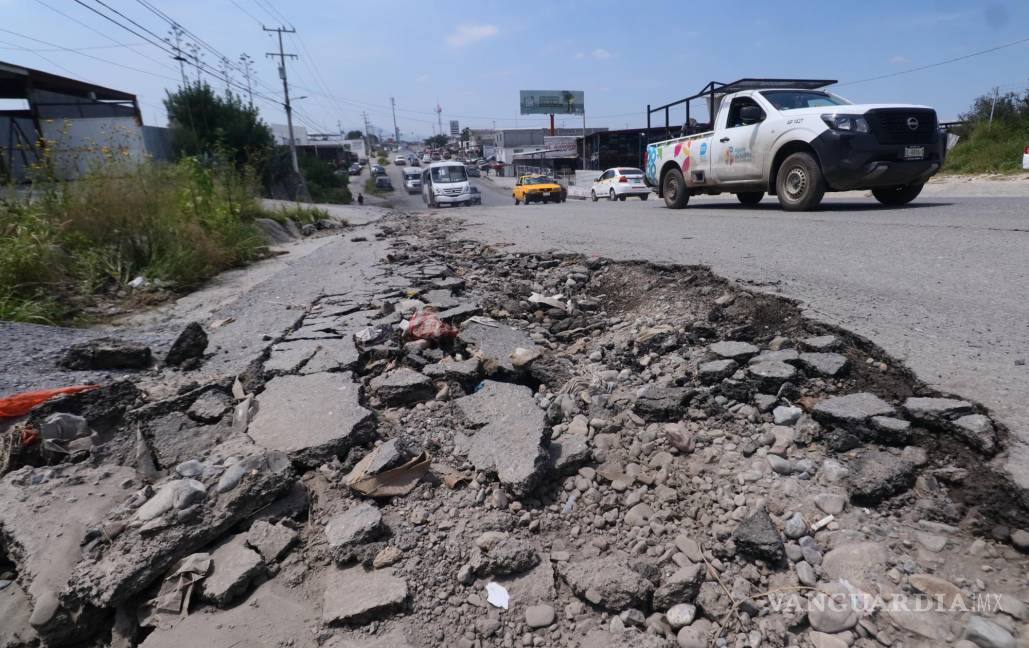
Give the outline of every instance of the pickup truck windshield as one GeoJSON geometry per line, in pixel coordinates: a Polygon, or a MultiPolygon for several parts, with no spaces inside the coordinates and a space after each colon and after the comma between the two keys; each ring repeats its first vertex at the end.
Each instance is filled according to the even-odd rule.
{"type": "Polygon", "coordinates": [[[467,180],[467,176],[466,171],[463,165],[454,165],[450,166],[436,167],[431,170],[433,182],[440,183],[448,183],[463,182],[467,180]]]}
{"type": "Polygon", "coordinates": [[[803,108],[842,105],[849,105],[848,101],[832,94],[822,92],[791,90],[773,90],[760,93],[778,110],[783,111],[803,108]]]}

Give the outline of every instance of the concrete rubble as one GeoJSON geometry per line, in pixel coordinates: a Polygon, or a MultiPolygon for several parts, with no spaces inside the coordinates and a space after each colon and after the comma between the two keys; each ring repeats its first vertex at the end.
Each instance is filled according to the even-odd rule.
{"type": "MultiPolygon", "coordinates": [[[[147,374],[44,404],[0,433],[20,441],[0,486],[0,648],[51,646],[289,646],[300,648],[730,647],[1029,646],[1029,513],[1001,471],[1007,435],[978,404],[934,393],[869,344],[804,319],[795,305],[721,281],[704,268],[670,268],[553,253],[512,252],[457,239],[451,219],[396,216],[375,229],[391,251],[367,273],[363,290],[290,306],[292,325],[254,340],[246,371],[214,376],[201,324],[187,328],[177,354],[147,374]],[[438,337],[408,335],[410,317],[434,315],[458,328],[438,337]],[[896,601],[945,601],[948,611],[885,606],[896,601]]],[[[75,356],[121,361],[101,342],[75,356]]]]}

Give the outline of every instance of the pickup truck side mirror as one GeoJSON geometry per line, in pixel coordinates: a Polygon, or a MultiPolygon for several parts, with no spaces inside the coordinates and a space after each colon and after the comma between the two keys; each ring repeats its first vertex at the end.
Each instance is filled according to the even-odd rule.
{"type": "Polygon", "coordinates": [[[764,113],[760,107],[755,105],[749,105],[741,107],[740,111],[740,121],[744,124],[753,124],[762,121],[764,117],[764,113]]]}

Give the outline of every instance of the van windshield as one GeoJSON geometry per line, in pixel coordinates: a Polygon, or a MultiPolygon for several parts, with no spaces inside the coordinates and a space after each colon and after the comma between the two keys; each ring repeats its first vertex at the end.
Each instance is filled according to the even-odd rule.
{"type": "Polygon", "coordinates": [[[463,165],[446,166],[436,167],[431,169],[432,179],[433,183],[450,183],[463,182],[467,180],[467,176],[466,171],[463,165]]]}
{"type": "Polygon", "coordinates": [[[823,92],[794,90],[773,90],[769,91],[762,91],[762,95],[778,110],[782,111],[803,108],[842,105],[847,105],[851,102],[832,94],[823,92]]]}

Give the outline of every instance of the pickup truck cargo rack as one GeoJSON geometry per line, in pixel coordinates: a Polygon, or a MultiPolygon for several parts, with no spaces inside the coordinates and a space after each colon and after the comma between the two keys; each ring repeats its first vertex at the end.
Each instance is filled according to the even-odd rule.
{"type": "Polygon", "coordinates": [[[651,129],[651,115],[664,111],[666,133],[671,137],[670,108],[684,104],[686,105],[686,120],[682,128],[682,136],[711,130],[711,124],[690,124],[690,102],[696,99],[707,98],[709,115],[713,116],[716,111],[716,98],[739,91],[782,88],[815,90],[837,83],[837,80],[811,79],[751,78],[744,78],[728,83],[711,81],[698,93],[671,103],[654,108],[647,104],[647,129],[651,129]]]}

